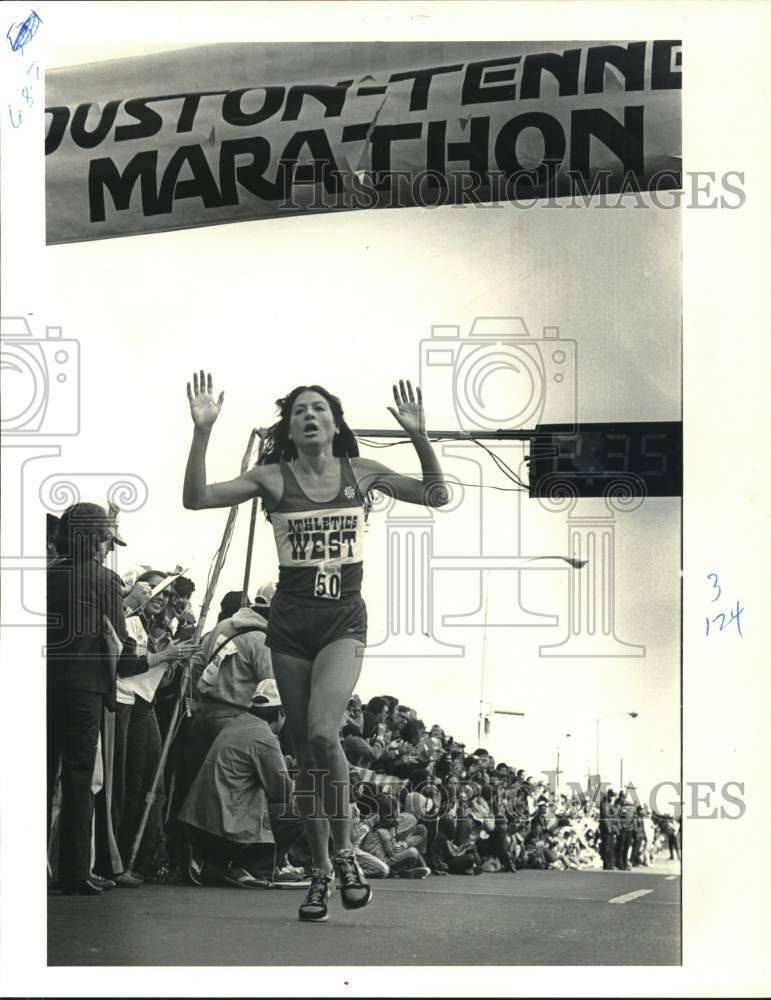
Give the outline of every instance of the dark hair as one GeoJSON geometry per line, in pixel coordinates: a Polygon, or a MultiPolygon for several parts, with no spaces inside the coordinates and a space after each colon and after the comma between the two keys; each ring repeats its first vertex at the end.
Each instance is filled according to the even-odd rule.
{"type": "Polygon", "coordinates": [[[416,746],[420,738],[420,731],[417,724],[414,720],[410,720],[401,728],[401,737],[407,742],[416,746]]]}
{"type": "Polygon", "coordinates": [[[231,618],[241,607],[242,591],[232,591],[225,594],[221,601],[220,610],[217,621],[221,621],[231,618]]]}
{"type": "Polygon", "coordinates": [[[376,696],[371,698],[367,705],[365,710],[372,713],[374,715],[378,715],[381,711],[389,705],[385,698],[376,696]]]}
{"type": "MultiPolygon", "coordinates": [[[[359,456],[360,452],[355,436],[346,421],[340,399],[321,385],[297,386],[286,395],[275,401],[280,419],[268,429],[263,440],[263,449],[257,464],[264,465],[291,461],[297,458],[298,452],[295,443],[289,438],[289,425],[294,404],[299,395],[305,392],[315,392],[324,398],[330,407],[338,432],[333,439],[332,450],[334,456],[351,458],[359,456]]],[[[369,493],[362,498],[366,518],[372,508],[372,495],[369,493]]],[[[269,521],[270,515],[263,503],[263,509],[269,521]]]]}
{"type": "Polygon", "coordinates": [[[189,599],[195,590],[195,583],[190,579],[184,576],[179,576],[172,586],[172,588],[176,595],[184,600],[189,599]]]}
{"type": "Polygon", "coordinates": [[[145,582],[149,583],[153,578],[158,577],[165,578],[166,574],[162,571],[158,570],[150,569],[140,575],[135,582],[137,583],[141,582],[145,582]]]}

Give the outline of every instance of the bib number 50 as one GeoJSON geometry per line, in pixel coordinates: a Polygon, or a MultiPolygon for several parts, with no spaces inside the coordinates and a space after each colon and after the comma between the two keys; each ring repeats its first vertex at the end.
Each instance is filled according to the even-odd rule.
{"type": "Polygon", "coordinates": [[[341,574],[339,569],[323,571],[317,569],[314,592],[316,597],[336,600],[339,599],[341,591],[341,574]]]}

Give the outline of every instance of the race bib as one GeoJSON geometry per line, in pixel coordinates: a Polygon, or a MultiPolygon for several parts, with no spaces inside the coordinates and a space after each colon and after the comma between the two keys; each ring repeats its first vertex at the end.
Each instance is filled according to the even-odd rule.
{"type": "Polygon", "coordinates": [[[321,565],[317,570],[315,579],[314,594],[317,597],[335,600],[339,600],[341,592],[341,563],[332,563],[328,562],[321,565]]]}

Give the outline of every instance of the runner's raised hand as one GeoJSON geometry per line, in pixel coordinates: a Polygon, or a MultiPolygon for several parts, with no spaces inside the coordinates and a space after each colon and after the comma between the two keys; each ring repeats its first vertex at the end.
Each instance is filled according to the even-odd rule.
{"type": "Polygon", "coordinates": [[[393,385],[393,392],[396,408],[388,406],[389,411],[410,437],[425,436],[425,419],[422,402],[422,394],[419,386],[414,389],[410,381],[399,380],[399,385],[393,385]]]}
{"type": "Polygon", "coordinates": [[[218,417],[224,400],[224,390],[220,393],[216,402],[213,395],[212,376],[210,372],[207,376],[201,368],[200,373],[193,373],[192,390],[190,382],[187,383],[187,394],[190,406],[191,416],[196,427],[202,430],[207,430],[211,428],[218,417]]]}

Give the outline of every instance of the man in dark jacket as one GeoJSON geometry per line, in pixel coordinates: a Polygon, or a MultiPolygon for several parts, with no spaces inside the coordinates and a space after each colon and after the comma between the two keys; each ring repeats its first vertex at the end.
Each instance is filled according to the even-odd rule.
{"type": "Polygon", "coordinates": [[[61,557],[48,567],[47,674],[47,704],[48,822],[50,826],[53,797],[61,761],[60,879],[64,892],[94,895],[102,891],[90,881],[91,837],[94,803],[91,787],[103,708],[115,710],[116,670],[124,677],[147,670],[147,659],[136,656],[136,644],[127,634],[121,598],[119,577],[101,564],[115,541],[116,531],[103,508],[95,504],[77,503],[64,512],[57,527],[56,548],[61,557]]]}

